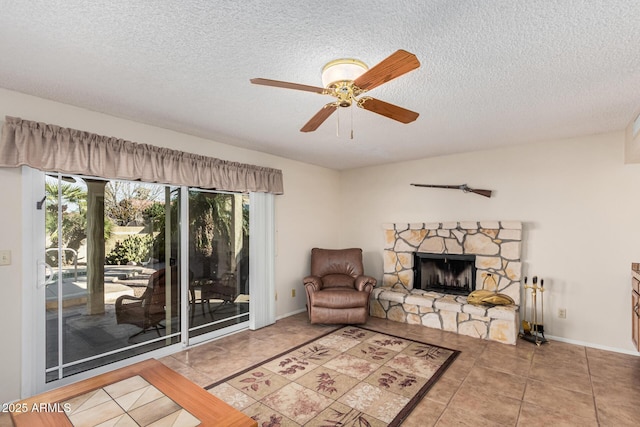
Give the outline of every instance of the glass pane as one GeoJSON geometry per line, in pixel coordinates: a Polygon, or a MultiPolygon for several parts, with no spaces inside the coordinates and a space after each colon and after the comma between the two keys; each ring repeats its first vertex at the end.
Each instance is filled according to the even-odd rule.
{"type": "Polygon", "coordinates": [[[177,188],[136,182],[106,181],[70,176],[46,176],[47,203],[45,216],[48,272],[46,290],[46,353],[47,382],[178,342],[180,329],[179,312],[180,306],[178,202],[177,188]]]}
{"type": "Polygon", "coordinates": [[[249,266],[248,262],[249,246],[249,195],[219,193],[190,190],[189,195],[189,260],[190,282],[189,288],[190,304],[190,336],[196,336],[240,323],[248,321],[249,305],[249,266]]]}

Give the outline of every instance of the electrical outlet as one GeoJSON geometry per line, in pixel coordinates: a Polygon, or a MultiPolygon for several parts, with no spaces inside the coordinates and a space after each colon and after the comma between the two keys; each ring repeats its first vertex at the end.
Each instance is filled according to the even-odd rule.
{"type": "Polygon", "coordinates": [[[564,308],[559,308],[558,311],[558,318],[565,319],[566,319],[566,309],[564,308]]]}
{"type": "Polygon", "coordinates": [[[0,265],[10,265],[11,263],[11,251],[9,250],[3,250],[1,251],[0,252],[0,265]]]}
{"type": "Polygon", "coordinates": [[[296,295],[296,290],[294,289],[292,289],[291,295],[293,299],[296,295]]]}

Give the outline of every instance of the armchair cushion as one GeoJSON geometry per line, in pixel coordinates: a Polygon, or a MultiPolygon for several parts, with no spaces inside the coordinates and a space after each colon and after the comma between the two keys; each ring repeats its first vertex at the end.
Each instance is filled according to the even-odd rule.
{"type": "Polygon", "coordinates": [[[358,248],[336,250],[316,248],[312,249],[311,264],[311,275],[322,277],[334,274],[347,275],[355,279],[358,276],[363,274],[362,250],[358,248]]]}
{"type": "Polygon", "coordinates": [[[345,274],[329,274],[321,277],[322,288],[336,288],[355,289],[355,280],[352,276],[345,274]]]}
{"type": "Polygon", "coordinates": [[[314,307],[322,307],[340,309],[356,308],[361,307],[368,306],[369,292],[363,292],[338,288],[336,289],[326,289],[320,292],[315,292],[310,295],[311,305],[314,307]]]}

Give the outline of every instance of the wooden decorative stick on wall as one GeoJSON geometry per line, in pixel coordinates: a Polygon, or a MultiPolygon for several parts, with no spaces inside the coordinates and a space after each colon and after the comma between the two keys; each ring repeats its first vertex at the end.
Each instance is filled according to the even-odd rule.
{"type": "Polygon", "coordinates": [[[477,189],[473,189],[467,186],[467,184],[457,185],[437,185],[419,184],[411,183],[412,186],[420,187],[437,188],[452,189],[456,189],[461,190],[466,193],[469,192],[481,195],[490,198],[492,193],[492,190],[477,189]]]}

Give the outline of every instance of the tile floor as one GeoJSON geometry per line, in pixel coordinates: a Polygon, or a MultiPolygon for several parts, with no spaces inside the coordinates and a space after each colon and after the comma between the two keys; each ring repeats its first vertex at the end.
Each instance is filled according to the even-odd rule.
{"type": "MultiPolygon", "coordinates": [[[[462,352],[454,363],[413,411],[403,426],[598,426],[640,426],[640,357],[615,353],[558,342],[553,342],[539,347],[521,340],[514,346],[490,342],[420,326],[403,324],[371,317],[366,326],[372,329],[456,349],[462,352]]],[[[229,375],[331,330],[334,326],[310,325],[305,312],[278,321],[274,325],[255,331],[245,331],[160,359],[163,363],[202,386],[206,386],[229,375]]],[[[0,417],[0,426],[11,425],[5,417],[0,417]]]]}

